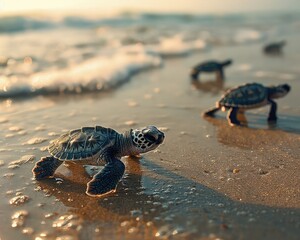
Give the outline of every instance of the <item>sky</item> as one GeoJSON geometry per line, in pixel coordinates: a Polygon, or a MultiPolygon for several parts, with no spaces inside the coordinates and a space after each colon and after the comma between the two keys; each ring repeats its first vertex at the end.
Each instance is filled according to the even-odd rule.
{"type": "Polygon", "coordinates": [[[108,12],[129,11],[164,12],[193,13],[231,13],[242,12],[265,11],[300,11],[300,0],[0,0],[0,13],[11,13],[39,11],[41,10],[48,11],[69,11],[86,12],[90,11],[97,12],[108,12]]]}

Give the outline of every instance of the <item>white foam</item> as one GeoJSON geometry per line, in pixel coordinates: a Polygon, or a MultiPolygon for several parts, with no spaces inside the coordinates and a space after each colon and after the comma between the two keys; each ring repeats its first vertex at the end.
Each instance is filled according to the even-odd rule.
{"type": "Polygon", "coordinates": [[[196,50],[201,50],[205,48],[206,47],[206,43],[202,40],[201,39],[193,41],[185,42],[182,37],[181,35],[175,35],[175,36],[168,38],[164,38],[160,39],[160,43],[156,46],[154,46],[148,50],[150,50],[157,53],[162,56],[166,57],[179,56],[183,56],[188,54],[196,50]]]}
{"type": "Polygon", "coordinates": [[[4,97],[9,96],[56,92],[72,92],[93,91],[113,88],[127,80],[135,73],[144,69],[160,66],[162,62],[159,56],[147,53],[143,47],[136,47],[133,52],[126,49],[118,51],[110,56],[99,56],[78,64],[62,69],[55,69],[37,73],[28,77],[4,77],[0,79],[0,96],[4,97]]]}
{"type": "Polygon", "coordinates": [[[255,30],[249,29],[242,29],[238,31],[237,32],[234,37],[234,40],[238,43],[245,43],[249,42],[258,41],[262,39],[263,39],[264,35],[260,32],[255,30]]]}

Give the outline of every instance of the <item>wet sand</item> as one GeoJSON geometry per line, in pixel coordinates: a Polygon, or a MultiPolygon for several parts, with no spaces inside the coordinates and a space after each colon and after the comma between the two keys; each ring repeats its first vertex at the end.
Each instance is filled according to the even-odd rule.
{"type": "Polygon", "coordinates": [[[112,92],[65,96],[39,97],[23,100],[7,100],[1,103],[1,164],[0,171],[2,178],[1,184],[0,235],[1,239],[149,239],[157,238],[168,239],[298,239],[300,228],[299,158],[300,154],[300,108],[297,94],[300,90],[300,74],[293,59],[288,58],[288,54],[297,43],[297,38],[291,38],[286,49],[286,55],[279,58],[270,58],[261,54],[261,46],[253,44],[248,46],[218,48],[208,52],[200,52],[185,58],[168,59],[163,67],[139,74],[118,89],[112,92]],[[70,164],[60,166],[54,178],[38,182],[31,179],[31,170],[35,161],[46,154],[45,145],[63,131],[80,127],[101,125],[113,128],[120,132],[137,126],[154,125],[160,127],[166,134],[165,142],[158,150],[144,155],[140,158],[122,158],[126,165],[126,173],[118,186],[117,192],[102,198],[90,198],[84,192],[89,178],[81,165],[70,164]],[[201,117],[201,112],[212,106],[225,89],[236,85],[254,81],[270,84],[286,82],[292,86],[291,93],[278,101],[278,124],[270,126],[266,123],[268,107],[247,112],[248,127],[229,127],[225,114],[221,112],[213,119],[201,117]],[[213,75],[205,76],[205,84],[191,84],[188,75],[191,66],[207,58],[225,59],[231,56],[236,63],[226,71],[227,78],[224,87],[212,81],[213,75]],[[28,211],[18,219],[19,226],[13,227],[11,217],[18,210],[28,211]],[[18,206],[8,203],[16,196],[29,196],[21,198],[18,206]],[[33,155],[35,160],[27,156],[15,164],[9,164],[25,155],[33,155]],[[286,73],[293,74],[287,77],[286,73]]]}

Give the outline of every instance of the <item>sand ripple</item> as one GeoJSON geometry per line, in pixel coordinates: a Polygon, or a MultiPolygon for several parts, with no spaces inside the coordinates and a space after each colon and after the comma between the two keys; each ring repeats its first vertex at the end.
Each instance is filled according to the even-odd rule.
{"type": "Polygon", "coordinates": [[[18,165],[24,164],[30,162],[34,161],[35,160],[35,156],[33,155],[25,155],[23,156],[18,160],[13,161],[9,163],[9,166],[18,165]]]}
{"type": "Polygon", "coordinates": [[[48,140],[49,139],[44,138],[36,137],[34,138],[33,138],[27,141],[26,144],[32,145],[37,144],[43,143],[44,142],[48,140]]]}

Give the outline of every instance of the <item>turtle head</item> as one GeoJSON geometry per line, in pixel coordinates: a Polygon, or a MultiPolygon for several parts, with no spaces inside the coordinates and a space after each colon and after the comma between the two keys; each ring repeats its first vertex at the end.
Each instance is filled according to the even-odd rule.
{"type": "Polygon", "coordinates": [[[269,87],[269,97],[272,99],[280,98],[285,96],[286,95],[287,95],[291,88],[288,84],[283,84],[273,87],[269,87]]]}
{"type": "Polygon", "coordinates": [[[233,59],[229,59],[225,61],[221,64],[224,66],[226,66],[231,65],[233,61],[231,60],[233,59]]]}
{"type": "Polygon", "coordinates": [[[195,81],[196,80],[198,80],[198,76],[199,72],[196,68],[192,68],[190,74],[191,79],[195,81]]]}
{"type": "Polygon", "coordinates": [[[148,126],[146,127],[132,130],[131,132],[132,142],[138,153],[144,153],[153,150],[159,146],[163,141],[165,136],[163,132],[159,131],[155,126],[148,126]]]}

